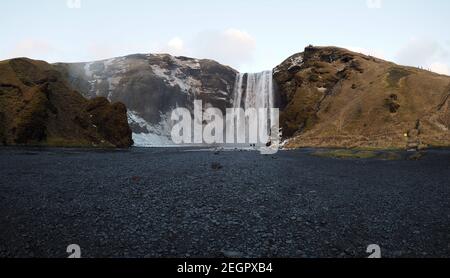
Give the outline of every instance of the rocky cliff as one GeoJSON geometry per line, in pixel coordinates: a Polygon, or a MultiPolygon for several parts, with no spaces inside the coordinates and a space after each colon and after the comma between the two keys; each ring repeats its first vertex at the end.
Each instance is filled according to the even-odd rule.
{"type": "MultiPolygon", "coordinates": [[[[63,63],[52,65],[43,62],[24,59],[17,59],[0,62],[0,141],[9,145],[19,144],[128,146],[132,143],[130,125],[137,146],[164,146],[170,144],[171,112],[177,107],[193,108],[193,99],[202,99],[205,107],[212,106],[223,109],[233,106],[233,98],[238,72],[231,68],[210,60],[203,60],[159,54],[137,54],[103,61],[71,64],[63,63]],[[110,104],[109,100],[122,103],[110,104]]],[[[414,68],[401,66],[376,58],[335,47],[317,47],[309,46],[304,52],[293,55],[273,70],[276,97],[281,109],[280,123],[287,147],[392,148],[418,148],[432,146],[450,146],[450,77],[414,68]]]]}
{"type": "Polygon", "coordinates": [[[106,147],[128,147],[132,145],[131,130],[127,122],[127,109],[122,103],[111,104],[106,98],[95,98],[87,101],[79,92],[75,91],[56,67],[44,62],[22,58],[4,61],[0,62],[0,144],[7,145],[71,146],[106,147]]]}
{"type": "Polygon", "coordinates": [[[317,47],[309,46],[303,53],[295,54],[274,69],[274,76],[281,99],[281,122],[284,138],[289,139],[286,147],[319,147],[408,148],[435,146],[450,146],[450,77],[410,67],[400,66],[389,62],[336,47],[317,47]]]}
{"type": "Polygon", "coordinates": [[[237,71],[231,68],[210,60],[202,60],[183,57],[175,57],[164,54],[138,54],[96,62],[72,64],[60,64],[56,65],[63,74],[67,77],[71,84],[87,98],[105,97],[112,101],[119,101],[124,103],[128,109],[129,122],[133,131],[133,137],[138,146],[158,146],[171,144],[170,139],[171,123],[170,118],[172,110],[177,107],[183,107],[193,110],[193,99],[203,100],[203,105],[219,108],[224,112],[227,107],[231,107],[233,92],[237,71]]]}

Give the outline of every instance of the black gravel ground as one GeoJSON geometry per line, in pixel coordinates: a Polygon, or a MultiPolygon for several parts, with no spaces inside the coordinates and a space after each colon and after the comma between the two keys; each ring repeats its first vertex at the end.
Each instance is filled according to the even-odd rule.
{"type": "Polygon", "coordinates": [[[69,244],[80,244],[83,257],[347,257],[367,257],[366,249],[369,244],[379,244],[383,257],[450,257],[450,150],[430,150],[421,161],[341,160],[311,156],[309,150],[281,152],[273,156],[263,156],[256,152],[215,152],[180,149],[133,149],[129,151],[101,151],[64,149],[27,149],[1,148],[0,153],[0,257],[67,257],[66,249],[69,244]]]}

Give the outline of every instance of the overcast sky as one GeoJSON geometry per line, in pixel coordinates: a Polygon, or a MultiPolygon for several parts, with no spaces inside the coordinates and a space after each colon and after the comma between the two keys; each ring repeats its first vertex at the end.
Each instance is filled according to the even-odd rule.
{"type": "Polygon", "coordinates": [[[244,72],[255,72],[272,68],[294,53],[301,52],[306,45],[336,45],[408,65],[429,68],[441,73],[450,74],[450,1],[446,0],[253,0],[80,0],[80,6],[77,0],[19,0],[9,1],[1,0],[0,5],[0,60],[23,56],[55,62],[89,61],[137,53],[162,53],[214,59],[244,72]]]}

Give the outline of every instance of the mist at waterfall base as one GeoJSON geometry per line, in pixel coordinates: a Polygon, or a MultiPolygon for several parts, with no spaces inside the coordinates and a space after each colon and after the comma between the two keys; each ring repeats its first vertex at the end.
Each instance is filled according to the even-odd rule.
{"type": "Polygon", "coordinates": [[[226,116],[219,109],[199,100],[193,100],[194,106],[193,111],[185,108],[177,108],[172,113],[172,130],[171,135],[172,141],[177,146],[211,147],[229,149],[256,149],[261,151],[278,150],[280,141],[279,122],[279,112],[276,105],[273,80],[271,70],[258,73],[241,73],[237,74],[232,96],[232,105],[226,109],[226,116]]]}
{"type": "MultiPolygon", "coordinates": [[[[241,108],[245,110],[253,108],[256,109],[266,109],[270,113],[267,116],[267,123],[265,126],[265,132],[268,138],[278,137],[278,130],[276,130],[277,134],[272,134],[276,131],[271,130],[275,124],[278,128],[278,123],[275,123],[277,117],[269,110],[275,108],[275,99],[273,77],[272,71],[264,71],[257,73],[239,73],[236,78],[235,88],[233,94],[233,108],[237,109],[241,108]]],[[[245,148],[249,146],[249,127],[251,124],[247,118],[242,119],[238,118],[237,121],[238,132],[245,133],[245,136],[247,144],[235,144],[235,147],[241,148],[245,148]],[[239,122],[244,121],[244,124],[239,122]]],[[[267,142],[259,142],[255,147],[261,147],[265,146],[267,142]]]]}

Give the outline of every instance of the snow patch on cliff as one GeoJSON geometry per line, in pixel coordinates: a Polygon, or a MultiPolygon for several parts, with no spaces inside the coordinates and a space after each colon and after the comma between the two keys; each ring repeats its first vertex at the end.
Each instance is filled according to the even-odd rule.
{"type": "Polygon", "coordinates": [[[153,125],[149,123],[136,112],[130,111],[128,113],[128,121],[131,126],[138,126],[141,131],[142,132],[134,131],[133,134],[134,145],[138,147],[161,147],[170,146],[174,145],[170,137],[171,125],[169,119],[166,115],[161,115],[161,121],[159,124],[153,125]]]}
{"type": "Polygon", "coordinates": [[[94,77],[93,76],[93,74],[91,70],[90,69],[90,68],[93,63],[91,61],[90,63],[86,63],[84,66],[85,75],[90,78],[94,77]]]}
{"type": "MultiPolygon", "coordinates": [[[[200,93],[198,89],[202,87],[202,84],[200,80],[196,79],[189,75],[189,72],[193,70],[197,71],[201,70],[201,66],[199,60],[180,57],[169,57],[171,63],[177,66],[167,68],[163,68],[159,65],[153,64],[150,66],[154,74],[164,80],[169,86],[174,87],[178,87],[185,93],[191,94],[195,94],[200,93]]],[[[160,57],[167,57],[167,55],[161,54],[154,55],[160,57]]]]}
{"type": "Polygon", "coordinates": [[[146,134],[140,133],[142,134],[133,133],[132,136],[133,136],[134,146],[137,147],[167,147],[175,145],[175,144],[166,137],[157,135],[155,134],[146,134]]]}
{"type": "Polygon", "coordinates": [[[191,93],[196,94],[201,86],[201,82],[195,79],[190,76],[188,76],[184,73],[178,68],[172,70],[164,69],[157,65],[151,65],[151,70],[152,68],[153,73],[165,81],[169,86],[174,87],[178,87],[185,93],[191,93]]]}

